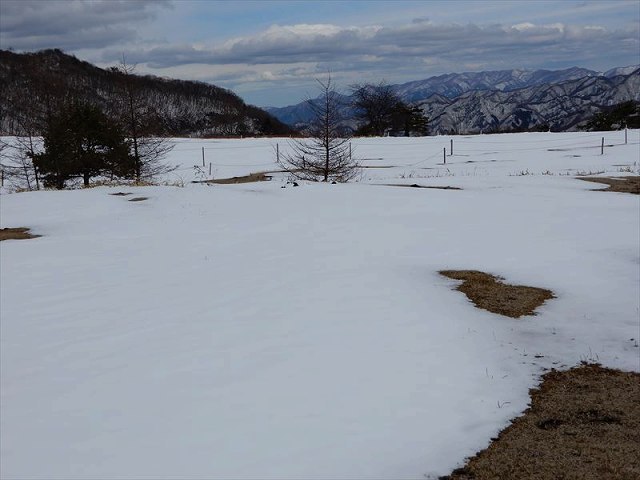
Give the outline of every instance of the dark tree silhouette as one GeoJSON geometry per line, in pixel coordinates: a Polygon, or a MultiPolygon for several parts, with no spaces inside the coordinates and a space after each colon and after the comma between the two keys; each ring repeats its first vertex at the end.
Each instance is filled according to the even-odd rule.
{"type": "Polygon", "coordinates": [[[411,106],[405,103],[389,84],[382,82],[376,85],[372,84],[359,84],[351,86],[352,94],[352,107],[354,108],[356,117],[362,124],[356,133],[360,135],[368,135],[381,136],[386,134],[407,136],[414,135],[428,135],[428,119],[418,106],[411,106]]]}
{"type": "Polygon", "coordinates": [[[352,94],[352,105],[356,112],[356,118],[365,123],[359,133],[367,135],[383,136],[386,130],[390,127],[393,113],[402,102],[391,86],[384,82],[382,82],[377,85],[369,84],[359,84],[351,86],[352,94]]]}
{"type": "Polygon", "coordinates": [[[135,165],[129,153],[129,146],[119,125],[107,117],[98,107],[84,104],[70,104],[52,118],[43,135],[44,152],[33,155],[33,161],[47,187],[64,188],[68,180],[79,177],[83,179],[84,186],[89,186],[90,178],[101,175],[107,175],[119,177],[129,177],[133,175],[135,165]]]}

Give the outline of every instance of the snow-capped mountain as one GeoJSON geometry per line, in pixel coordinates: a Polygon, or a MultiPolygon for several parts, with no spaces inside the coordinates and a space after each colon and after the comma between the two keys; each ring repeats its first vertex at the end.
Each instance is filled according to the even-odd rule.
{"type": "Polygon", "coordinates": [[[536,85],[558,83],[569,80],[592,76],[599,76],[598,72],[576,67],[558,71],[542,70],[525,70],[519,69],[498,71],[454,73],[433,77],[427,79],[396,85],[395,90],[404,101],[413,103],[426,99],[435,93],[448,98],[454,98],[466,92],[476,90],[492,90],[509,91],[536,85]]]}
{"type": "Polygon", "coordinates": [[[620,75],[628,75],[639,69],[640,65],[632,65],[630,66],[613,68],[607,71],[602,73],[601,75],[609,78],[620,75]]]}
{"type": "Polygon", "coordinates": [[[640,101],[640,68],[627,75],[607,76],[589,76],[554,84],[543,84],[511,91],[489,90],[478,90],[467,92],[453,99],[449,99],[440,95],[434,95],[423,101],[418,103],[430,119],[430,128],[432,133],[472,133],[540,129],[558,131],[567,131],[576,130],[579,124],[606,107],[631,100],[640,101]]]}
{"type": "MultiPolygon", "coordinates": [[[[550,128],[554,130],[576,130],[578,125],[605,107],[628,100],[639,100],[639,89],[640,65],[614,68],[603,73],[576,67],[563,70],[512,70],[481,72],[454,73],[392,86],[403,101],[421,106],[430,119],[431,133],[441,133],[453,131],[468,133],[484,131],[525,130],[535,128],[550,128]]],[[[306,101],[296,105],[265,109],[284,123],[300,128],[311,120],[312,114],[306,101]]],[[[353,111],[346,107],[342,111],[348,123],[353,123],[353,111]]],[[[346,106],[350,97],[344,96],[346,106]]]]}

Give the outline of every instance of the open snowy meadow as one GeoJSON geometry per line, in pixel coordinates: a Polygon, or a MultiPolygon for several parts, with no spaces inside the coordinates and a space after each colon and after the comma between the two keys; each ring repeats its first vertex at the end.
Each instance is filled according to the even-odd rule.
{"type": "Polygon", "coordinates": [[[268,173],[272,181],[223,185],[191,182],[276,171],[276,149],[287,151],[289,139],[176,140],[167,162],[179,167],[155,187],[126,186],[1,194],[0,227],[28,227],[41,238],[0,242],[0,477],[10,479],[167,478],[304,479],[423,479],[445,475],[482,447],[528,405],[528,394],[546,368],[565,369],[584,361],[640,372],[640,195],[597,191],[607,187],[578,177],[639,175],[640,130],[606,133],[537,133],[443,137],[355,139],[352,153],[364,167],[358,181],[346,184],[288,183],[286,173],[268,173]],[[476,308],[450,279],[437,273],[444,269],[476,269],[504,277],[506,282],[550,289],[556,296],[539,307],[536,315],[513,319],[476,308]],[[455,188],[400,188],[397,184],[455,188]]]}

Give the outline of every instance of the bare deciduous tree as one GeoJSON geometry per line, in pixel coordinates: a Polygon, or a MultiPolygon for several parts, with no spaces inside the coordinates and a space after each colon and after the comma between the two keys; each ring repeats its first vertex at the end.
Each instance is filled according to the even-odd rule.
{"type": "Polygon", "coordinates": [[[26,100],[20,91],[12,90],[8,91],[2,105],[4,111],[0,111],[0,115],[5,115],[9,111],[14,112],[11,124],[11,132],[18,136],[10,143],[6,143],[2,156],[2,165],[5,177],[13,188],[21,190],[29,190],[40,189],[40,184],[38,172],[32,161],[34,156],[41,150],[40,134],[45,129],[54,113],[58,111],[65,98],[59,83],[50,75],[34,75],[25,82],[32,97],[26,100]]]}
{"type": "Polygon", "coordinates": [[[131,144],[132,150],[131,154],[135,164],[135,180],[138,184],[143,180],[150,180],[157,176],[171,172],[177,168],[166,165],[162,161],[173,147],[166,138],[150,134],[157,131],[160,121],[159,116],[145,100],[135,74],[135,66],[128,65],[123,57],[119,66],[111,69],[121,74],[121,95],[122,103],[120,107],[120,117],[127,137],[131,144]]]}
{"type": "Polygon", "coordinates": [[[35,144],[40,142],[30,134],[23,137],[15,137],[11,143],[0,141],[0,167],[3,173],[3,183],[10,185],[13,189],[20,190],[40,190],[40,181],[37,169],[33,163],[33,157],[40,148],[35,144]]]}
{"type": "Polygon", "coordinates": [[[352,104],[355,109],[357,118],[365,123],[363,133],[379,136],[383,136],[386,130],[390,125],[392,120],[392,116],[398,105],[402,104],[400,97],[394,92],[392,87],[384,81],[376,85],[370,84],[356,84],[351,87],[352,93],[352,104]]]}
{"type": "Polygon", "coordinates": [[[317,80],[321,90],[321,96],[316,100],[308,102],[313,114],[313,120],[307,132],[309,137],[295,140],[290,143],[291,151],[282,155],[279,160],[280,165],[295,178],[303,180],[345,182],[354,178],[359,171],[359,165],[352,157],[351,153],[350,136],[340,124],[341,118],[339,111],[341,106],[339,95],[335,89],[330,77],[325,81],[317,80]]]}

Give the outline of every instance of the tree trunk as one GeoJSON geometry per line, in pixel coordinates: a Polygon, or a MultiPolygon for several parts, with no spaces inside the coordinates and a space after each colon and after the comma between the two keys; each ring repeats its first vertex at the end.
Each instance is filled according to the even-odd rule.
{"type": "Polygon", "coordinates": [[[140,183],[141,173],[141,164],[138,151],[137,137],[134,137],[134,151],[135,169],[136,183],[140,183]]]}
{"type": "Polygon", "coordinates": [[[325,115],[324,122],[325,130],[324,134],[325,154],[324,182],[328,181],[329,172],[330,154],[330,130],[329,126],[330,120],[330,98],[328,88],[325,91],[325,115]]]}
{"type": "Polygon", "coordinates": [[[29,149],[30,157],[32,160],[32,165],[34,172],[35,181],[37,190],[40,190],[38,171],[38,170],[33,160],[35,153],[33,143],[33,138],[31,132],[29,132],[29,149]]]}
{"type": "Polygon", "coordinates": [[[32,190],[29,175],[28,167],[26,161],[27,160],[22,160],[23,164],[23,167],[28,190],[30,191],[32,190]]]}
{"type": "Polygon", "coordinates": [[[89,186],[90,175],[89,172],[84,172],[83,175],[84,186],[87,187],[89,186]]]}

